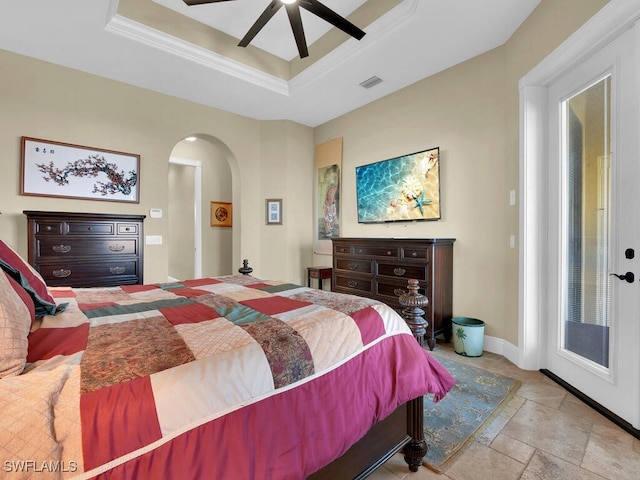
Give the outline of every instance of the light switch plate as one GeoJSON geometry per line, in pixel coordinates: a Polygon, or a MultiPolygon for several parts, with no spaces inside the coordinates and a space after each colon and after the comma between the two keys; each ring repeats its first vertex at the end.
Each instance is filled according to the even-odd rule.
{"type": "Polygon", "coordinates": [[[163,242],[163,237],[160,235],[148,235],[145,237],[145,241],[146,245],[161,245],[163,242]]]}

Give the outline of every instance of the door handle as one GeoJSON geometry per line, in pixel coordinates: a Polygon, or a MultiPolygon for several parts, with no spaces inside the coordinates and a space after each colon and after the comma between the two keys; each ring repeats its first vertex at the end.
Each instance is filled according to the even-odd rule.
{"type": "Polygon", "coordinates": [[[620,274],[611,273],[610,275],[615,276],[621,280],[624,280],[629,283],[633,283],[635,281],[635,277],[633,272],[628,272],[622,275],[620,274]]]}

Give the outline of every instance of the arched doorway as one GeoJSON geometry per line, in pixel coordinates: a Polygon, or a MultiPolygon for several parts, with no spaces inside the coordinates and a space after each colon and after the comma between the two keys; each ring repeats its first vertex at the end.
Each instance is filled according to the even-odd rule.
{"type": "Polygon", "coordinates": [[[169,207],[169,223],[170,227],[168,239],[169,259],[169,279],[179,279],[224,275],[236,272],[239,261],[236,254],[239,250],[239,204],[233,200],[238,195],[235,186],[237,175],[237,163],[229,148],[217,138],[207,135],[198,134],[179,141],[171,152],[168,183],[169,207]],[[231,227],[211,226],[211,213],[210,206],[212,201],[232,203],[233,218],[231,227]]]}

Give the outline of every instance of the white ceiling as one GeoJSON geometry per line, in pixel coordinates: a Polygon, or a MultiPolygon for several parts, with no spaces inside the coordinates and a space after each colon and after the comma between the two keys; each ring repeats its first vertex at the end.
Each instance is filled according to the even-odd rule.
{"type": "MultiPolygon", "coordinates": [[[[0,48],[206,105],[258,119],[286,119],[310,126],[316,126],[461,62],[501,45],[506,41],[540,2],[535,0],[405,0],[363,30],[368,34],[360,41],[351,38],[289,80],[284,80],[116,14],[119,0],[21,0],[2,3],[0,7],[0,48]],[[383,79],[382,83],[368,90],[358,84],[374,75],[383,79]]],[[[241,39],[271,0],[239,0],[207,5],[188,7],[180,0],[152,0],[157,3],[241,39]]],[[[297,51],[285,11],[281,9],[251,44],[287,60],[296,56],[297,51]]],[[[303,23],[309,44],[333,27],[303,11],[303,23]]],[[[367,0],[323,0],[324,4],[342,15],[348,15],[367,0]]]]}

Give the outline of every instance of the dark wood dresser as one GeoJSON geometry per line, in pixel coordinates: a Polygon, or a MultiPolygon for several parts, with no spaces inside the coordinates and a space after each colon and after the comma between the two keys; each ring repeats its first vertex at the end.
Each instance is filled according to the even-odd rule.
{"type": "Polygon", "coordinates": [[[35,211],[23,211],[28,220],[28,261],[42,276],[46,283],[51,286],[91,287],[136,284],[143,284],[143,225],[144,215],[126,215],[35,211]]]}
{"type": "Polygon", "coordinates": [[[429,324],[426,337],[427,343],[432,350],[435,345],[435,337],[442,333],[447,343],[451,338],[453,261],[453,246],[455,239],[446,238],[426,239],[358,238],[333,238],[333,266],[332,291],[353,294],[377,299],[400,311],[399,297],[407,291],[407,279],[419,280],[420,292],[430,300],[425,311],[425,318],[429,324]]]}

